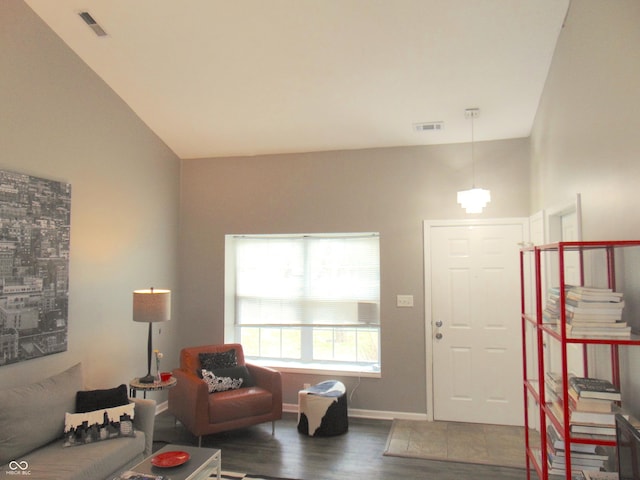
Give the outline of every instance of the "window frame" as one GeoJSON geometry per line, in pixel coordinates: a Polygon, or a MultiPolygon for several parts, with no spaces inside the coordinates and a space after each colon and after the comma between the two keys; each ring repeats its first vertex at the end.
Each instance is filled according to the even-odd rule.
{"type": "MultiPolygon", "coordinates": [[[[326,329],[333,328],[333,337],[338,330],[355,331],[356,335],[355,348],[357,348],[358,334],[358,329],[367,329],[375,331],[378,361],[374,362],[342,361],[330,360],[319,361],[308,358],[304,361],[267,357],[257,357],[249,355],[245,351],[245,357],[253,363],[271,367],[284,372],[322,374],[337,374],[345,376],[374,377],[381,377],[382,368],[381,337],[382,325],[378,315],[377,321],[369,323],[360,321],[353,323],[327,324],[248,324],[244,327],[268,328],[299,328],[303,331],[308,330],[307,336],[310,340],[314,334],[313,329],[326,329]]],[[[225,235],[225,275],[224,326],[225,342],[229,343],[236,342],[239,337],[239,329],[243,328],[241,324],[235,324],[236,310],[236,243],[238,239],[250,237],[263,238],[289,238],[294,239],[306,237],[323,239],[355,237],[374,237],[378,239],[378,245],[377,266],[378,270],[377,289],[377,301],[375,303],[379,313],[381,300],[380,289],[380,235],[376,232],[358,232],[360,233],[303,234],[269,235],[265,234],[239,235],[225,235]]],[[[303,350],[302,344],[305,340],[301,338],[301,350],[303,350]]],[[[301,331],[301,337],[306,336],[301,331]]],[[[303,351],[300,358],[304,357],[303,351]]]]}

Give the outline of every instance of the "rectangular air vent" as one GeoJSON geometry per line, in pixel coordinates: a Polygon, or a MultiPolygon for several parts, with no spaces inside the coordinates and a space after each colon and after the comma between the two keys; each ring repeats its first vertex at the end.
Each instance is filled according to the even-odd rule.
{"type": "Polygon", "coordinates": [[[444,122],[440,121],[435,122],[431,122],[415,123],[413,126],[415,131],[418,132],[441,131],[444,127],[444,122]]]}

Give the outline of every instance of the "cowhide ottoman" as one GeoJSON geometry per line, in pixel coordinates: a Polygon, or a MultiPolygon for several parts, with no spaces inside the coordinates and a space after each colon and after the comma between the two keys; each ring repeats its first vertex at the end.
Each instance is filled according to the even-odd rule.
{"type": "Polygon", "coordinates": [[[343,383],[335,380],[329,380],[310,387],[298,393],[299,410],[297,427],[299,432],[311,436],[331,436],[343,434],[348,430],[347,402],[346,389],[343,383]]]}

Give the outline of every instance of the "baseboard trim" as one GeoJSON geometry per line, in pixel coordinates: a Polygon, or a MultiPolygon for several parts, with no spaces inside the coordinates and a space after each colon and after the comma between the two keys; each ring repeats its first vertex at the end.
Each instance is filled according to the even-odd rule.
{"type": "Polygon", "coordinates": [[[168,401],[162,401],[164,402],[157,403],[156,406],[156,415],[158,415],[162,413],[168,409],[168,401]]]}
{"type": "MultiPolygon", "coordinates": [[[[428,420],[427,414],[422,413],[387,411],[360,409],[349,408],[348,413],[349,417],[358,418],[384,420],[391,420],[396,419],[403,420],[424,421],[428,420]]],[[[298,405],[283,403],[283,412],[290,413],[298,413],[298,405]]],[[[159,415],[168,409],[168,401],[164,401],[156,405],[156,415],[159,415]]]]}
{"type": "MultiPolygon", "coordinates": [[[[387,411],[372,410],[348,408],[348,417],[383,420],[389,420],[398,419],[403,420],[426,421],[428,418],[426,413],[405,412],[387,411]]],[[[298,413],[298,404],[289,404],[285,403],[283,406],[283,411],[289,413],[298,413]]]]}

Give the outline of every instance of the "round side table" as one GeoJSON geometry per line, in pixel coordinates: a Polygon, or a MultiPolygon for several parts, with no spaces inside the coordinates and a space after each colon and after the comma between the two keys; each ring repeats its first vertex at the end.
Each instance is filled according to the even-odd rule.
{"type": "Polygon", "coordinates": [[[135,378],[129,382],[129,393],[130,397],[135,398],[137,391],[143,391],[143,398],[146,398],[146,393],[150,391],[159,391],[168,389],[173,388],[177,383],[177,379],[172,376],[166,381],[160,381],[152,383],[141,383],[139,377],[135,378]]]}

